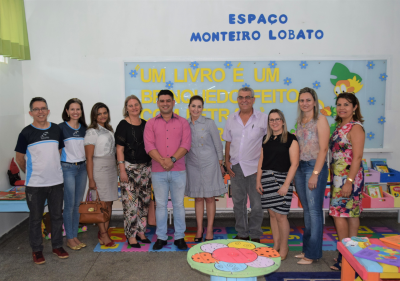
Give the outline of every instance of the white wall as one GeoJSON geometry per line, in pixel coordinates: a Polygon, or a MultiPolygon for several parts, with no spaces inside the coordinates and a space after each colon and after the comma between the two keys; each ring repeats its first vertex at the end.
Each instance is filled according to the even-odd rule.
{"type": "MultiPolygon", "coordinates": [[[[52,111],[50,121],[61,122],[61,112],[67,99],[78,96],[83,102],[88,116],[92,105],[96,102],[102,101],[110,107],[112,122],[114,128],[121,118],[120,112],[123,104],[124,94],[123,61],[139,61],[181,60],[185,61],[257,59],[274,60],[337,58],[360,59],[389,58],[386,105],[385,147],[393,149],[393,153],[365,153],[366,157],[387,157],[390,166],[400,169],[400,153],[395,150],[396,139],[400,136],[400,123],[396,122],[396,109],[400,104],[400,98],[395,89],[399,88],[400,82],[397,78],[400,73],[400,40],[399,35],[400,21],[396,13],[400,7],[400,1],[376,0],[367,1],[361,0],[346,1],[332,0],[309,1],[305,0],[291,1],[131,1],[49,1],[27,0],[25,4],[32,61],[23,65],[24,81],[24,95],[26,102],[35,96],[45,96],[52,111]],[[223,42],[189,42],[192,32],[240,31],[259,30],[262,35],[259,41],[223,42]],[[287,14],[288,22],[284,25],[229,24],[227,16],[232,13],[237,14],[287,14]],[[270,28],[276,33],[282,29],[305,29],[324,30],[324,38],[320,40],[282,40],[270,41],[267,36],[270,28]]],[[[24,122],[29,123],[31,119],[27,114],[24,122]]]]}
{"type": "MultiPolygon", "coordinates": [[[[5,190],[11,188],[8,180],[7,173],[11,159],[15,156],[14,150],[18,136],[24,125],[23,89],[22,70],[22,62],[15,60],[8,60],[8,64],[0,63],[0,131],[2,132],[0,135],[0,173],[0,190],[5,190]]],[[[0,213],[0,237],[22,221],[23,220],[28,217],[27,213],[0,213]]],[[[20,176],[24,177],[22,171],[20,176]]]]}
{"type": "MultiPolygon", "coordinates": [[[[400,85],[400,51],[400,20],[398,16],[400,1],[392,0],[345,0],[218,1],[166,1],[87,1],[61,1],[25,0],[25,6],[32,60],[22,63],[22,76],[19,62],[15,62],[19,70],[10,70],[0,76],[3,80],[14,74],[24,81],[10,87],[13,94],[7,94],[0,88],[2,112],[0,124],[4,128],[10,130],[10,135],[2,134],[1,156],[11,157],[17,135],[24,125],[16,116],[14,112],[21,112],[22,100],[25,114],[25,125],[31,123],[31,117],[27,114],[29,100],[38,95],[47,99],[51,113],[48,120],[61,123],[61,114],[64,104],[69,98],[78,97],[84,102],[87,118],[93,104],[100,101],[106,103],[110,108],[114,128],[122,117],[121,112],[124,96],[123,61],[148,61],[177,60],[181,61],[262,59],[275,60],[301,59],[305,60],[320,59],[389,58],[386,104],[385,147],[392,149],[393,153],[365,153],[366,157],[387,157],[391,167],[400,169],[400,154],[395,143],[400,137],[400,122],[396,122],[397,109],[400,105],[400,96],[396,93],[400,85]],[[190,43],[191,32],[240,31],[260,30],[262,37],[257,41],[190,43]],[[289,21],[284,25],[229,25],[227,16],[231,14],[287,14],[289,21]],[[295,29],[322,29],[325,34],[322,40],[268,40],[268,30],[295,29]]],[[[4,176],[0,176],[0,182],[5,182],[4,176]]]]}

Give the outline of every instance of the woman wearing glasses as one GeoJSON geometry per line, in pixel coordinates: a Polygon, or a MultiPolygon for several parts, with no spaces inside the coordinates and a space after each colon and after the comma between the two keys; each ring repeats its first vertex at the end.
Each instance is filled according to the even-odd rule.
{"type": "Polygon", "coordinates": [[[78,240],[77,236],[79,227],[79,220],[80,216],[79,211],[80,202],[82,201],[86,187],[87,180],[86,161],[84,145],[84,139],[87,127],[85,119],[84,111],[82,102],[78,98],[74,98],[67,101],[62,114],[63,123],[59,124],[61,131],[61,138],[64,142],[65,147],[62,149],[61,158],[61,164],[63,172],[64,182],[64,209],[63,214],[64,226],[67,238],[67,246],[73,250],[78,250],[87,246],[78,240]]]}
{"type": "Polygon", "coordinates": [[[289,251],[288,242],[290,228],[287,216],[289,212],[292,198],[293,190],[292,182],[299,164],[299,146],[295,135],[288,132],[284,114],[278,109],[272,109],[268,116],[269,124],[267,134],[264,139],[261,151],[261,156],[258,164],[257,181],[256,189],[262,196],[261,201],[263,209],[268,209],[270,216],[270,221],[274,244],[274,249],[280,252],[281,260],[285,260],[289,251]]]}
{"type": "Polygon", "coordinates": [[[301,254],[294,257],[302,259],[297,263],[304,265],[310,264],[315,260],[322,258],[323,216],[324,214],[322,209],[324,196],[327,183],[328,171],[326,160],[326,156],[328,149],[330,130],[328,122],[325,116],[319,114],[318,94],[312,89],[307,87],[299,90],[298,105],[298,113],[296,135],[300,148],[300,162],[295,177],[295,187],[304,210],[304,220],[305,228],[303,236],[303,250],[301,254]]]}

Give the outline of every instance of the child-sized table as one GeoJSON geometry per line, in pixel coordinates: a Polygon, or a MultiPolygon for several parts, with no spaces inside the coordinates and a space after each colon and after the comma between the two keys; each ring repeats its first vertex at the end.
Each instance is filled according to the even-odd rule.
{"type": "Polygon", "coordinates": [[[278,252],[266,245],[250,241],[231,239],[221,239],[200,243],[194,246],[188,251],[187,260],[191,267],[203,273],[210,275],[212,281],[256,281],[258,276],[262,276],[271,273],[279,268],[281,262],[281,258],[278,252]]]}
{"type": "MultiPolygon", "coordinates": [[[[346,247],[342,242],[338,242],[337,247],[342,255],[342,260],[341,281],[354,281],[355,277],[355,271],[363,280],[374,281],[379,281],[383,279],[400,279],[400,272],[398,267],[376,262],[361,258],[355,257],[352,255],[362,249],[359,247],[346,247]]],[[[383,246],[387,246],[378,239],[369,239],[369,243],[383,246]]]]}

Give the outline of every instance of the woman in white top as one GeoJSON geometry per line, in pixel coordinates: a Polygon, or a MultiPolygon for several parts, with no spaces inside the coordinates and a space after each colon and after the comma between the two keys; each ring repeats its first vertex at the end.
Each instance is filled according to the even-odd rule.
{"type": "Polygon", "coordinates": [[[85,192],[87,181],[87,171],[85,158],[84,139],[87,127],[85,119],[83,104],[79,99],[74,98],[67,101],[62,114],[62,118],[65,122],[59,124],[61,131],[61,136],[65,146],[62,150],[61,157],[61,164],[63,172],[64,182],[64,206],[63,217],[67,240],[67,246],[73,250],[78,250],[87,246],[79,241],[77,237],[79,226],[79,221],[80,217],[79,210],[79,206],[85,192]]]}
{"type": "MultiPolygon", "coordinates": [[[[85,150],[87,162],[87,170],[89,181],[89,188],[93,190],[97,190],[101,201],[105,201],[110,211],[110,219],[111,215],[113,201],[118,200],[118,178],[115,154],[115,143],[113,129],[110,124],[109,108],[103,103],[96,103],[93,107],[91,113],[91,123],[89,126],[85,136],[85,150]]],[[[99,243],[108,247],[116,246],[115,244],[108,235],[109,222],[98,224],[99,230],[98,235],[99,243]]]]}

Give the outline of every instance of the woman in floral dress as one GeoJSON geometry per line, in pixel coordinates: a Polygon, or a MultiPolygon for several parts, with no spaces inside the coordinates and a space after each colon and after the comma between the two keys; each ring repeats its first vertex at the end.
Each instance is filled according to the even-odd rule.
{"type": "MultiPolygon", "coordinates": [[[[329,213],[334,219],[339,241],[348,237],[357,236],[359,225],[359,217],[362,210],[361,202],[362,200],[362,189],[364,185],[364,175],[361,163],[363,154],[365,134],[362,123],[363,123],[359,102],[356,96],[351,93],[341,93],[338,97],[336,102],[337,112],[336,120],[338,125],[330,140],[330,148],[332,152],[332,161],[331,168],[333,180],[329,213]]],[[[337,263],[330,269],[337,270],[341,270],[341,255],[338,256],[337,263]]]]}

